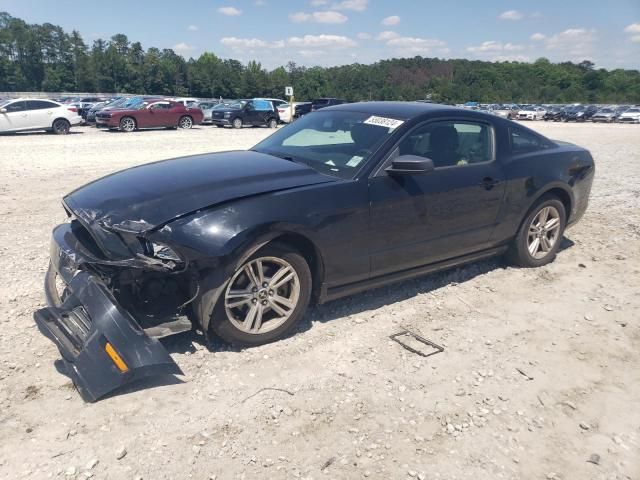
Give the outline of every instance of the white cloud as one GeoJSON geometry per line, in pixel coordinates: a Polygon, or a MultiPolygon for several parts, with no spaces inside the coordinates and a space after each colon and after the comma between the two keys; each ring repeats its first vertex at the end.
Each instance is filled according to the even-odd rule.
{"type": "Polygon", "coordinates": [[[391,39],[386,42],[386,45],[395,49],[402,55],[406,55],[410,54],[414,55],[419,54],[427,54],[432,52],[434,48],[441,47],[446,47],[446,42],[436,39],[432,39],[413,37],[399,37],[391,39]]]}
{"type": "Polygon", "coordinates": [[[228,6],[226,7],[222,7],[218,8],[218,12],[228,16],[237,16],[241,15],[242,11],[232,6],[228,6]]]}
{"type": "Polygon", "coordinates": [[[541,33],[535,33],[531,35],[530,38],[533,41],[541,41],[545,39],[546,39],[546,35],[545,35],[541,33]]]}
{"type": "Polygon", "coordinates": [[[345,36],[322,34],[318,35],[306,35],[303,37],[291,37],[287,39],[287,44],[296,47],[311,47],[315,48],[322,47],[331,47],[338,48],[353,47],[357,45],[355,41],[345,36]]]}
{"type": "Polygon", "coordinates": [[[495,62],[515,61],[518,62],[530,62],[531,58],[525,55],[497,55],[489,58],[490,61],[495,62]]]}
{"type": "Polygon", "coordinates": [[[401,20],[399,16],[393,15],[395,16],[391,16],[384,18],[381,22],[381,24],[385,26],[390,26],[397,25],[399,24],[401,20]]]}
{"type": "Polygon", "coordinates": [[[320,11],[311,13],[299,12],[293,13],[289,15],[289,20],[295,23],[311,22],[329,24],[336,24],[345,23],[348,19],[348,17],[339,12],[333,11],[320,11]]]}
{"type": "Polygon", "coordinates": [[[545,42],[547,50],[553,51],[560,57],[570,60],[584,60],[593,56],[594,45],[596,38],[595,30],[589,30],[582,28],[572,28],[550,36],[545,42]]]}
{"type": "Polygon", "coordinates": [[[198,27],[195,25],[189,25],[187,28],[188,31],[198,31],[198,27]]]}
{"type": "Polygon", "coordinates": [[[635,23],[627,26],[624,30],[627,33],[632,34],[631,38],[630,38],[632,42],[636,43],[640,43],[640,23],[635,23]]]}
{"type": "Polygon", "coordinates": [[[520,51],[524,49],[524,46],[510,43],[503,43],[495,41],[484,41],[481,45],[468,47],[467,50],[468,51],[475,54],[481,54],[489,52],[496,53],[494,52],[515,51],[520,51]]]}
{"type": "Polygon", "coordinates": [[[357,38],[363,40],[368,40],[372,38],[372,35],[366,32],[361,32],[357,34],[357,38]]]}
{"type": "Polygon", "coordinates": [[[323,6],[329,3],[329,1],[327,0],[311,0],[310,3],[310,5],[315,7],[322,6],[323,6]]]}
{"type": "Polygon", "coordinates": [[[383,31],[378,34],[376,38],[379,40],[386,41],[397,38],[401,35],[393,31],[383,31]]]}
{"type": "Polygon", "coordinates": [[[220,41],[220,43],[235,50],[245,50],[261,48],[262,49],[268,48],[273,49],[283,48],[285,46],[285,42],[281,40],[271,42],[265,40],[254,38],[223,37],[220,41]]]}
{"type": "Polygon", "coordinates": [[[506,11],[501,13],[498,17],[499,19],[504,20],[508,20],[515,21],[520,20],[525,17],[522,13],[516,10],[508,10],[506,11]]]}
{"type": "Polygon", "coordinates": [[[366,10],[368,4],[368,0],[344,0],[339,2],[334,3],[331,8],[335,10],[347,10],[362,11],[366,10]]]}
{"type": "Polygon", "coordinates": [[[172,47],[172,48],[176,53],[180,54],[185,55],[194,50],[195,48],[194,46],[188,45],[188,44],[184,42],[180,42],[172,47]]]}
{"type": "Polygon", "coordinates": [[[640,23],[635,23],[627,26],[624,30],[627,33],[636,34],[640,34],[640,23]]]}

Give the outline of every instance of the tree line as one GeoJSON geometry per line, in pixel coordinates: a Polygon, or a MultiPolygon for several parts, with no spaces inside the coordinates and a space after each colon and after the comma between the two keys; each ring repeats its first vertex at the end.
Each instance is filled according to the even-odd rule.
{"type": "Polygon", "coordinates": [[[108,40],[98,39],[88,46],[78,31],[66,32],[60,27],[49,23],[29,24],[4,12],[0,12],[0,91],[97,92],[114,92],[219,98],[282,97],[286,85],[294,86],[297,99],[304,100],[325,96],[344,98],[349,101],[372,100],[412,100],[429,98],[439,102],[459,103],[470,100],[482,102],[551,103],[640,103],[640,72],[636,70],[614,69],[596,69],[591,61],[552,63],[543,57],[532,63],[514,62],[494,62],[416,57],[384,60],[369,65],[355,64],[333,67],[304,67],[292,62],[272,70],[265,69],[259,62],[251,61],[245,64],[233,59],[223,59],[210,52],[188,60],[170,49],[145,48],[138,42],[131,42],[125,34],[115,34],[108,40]]]}

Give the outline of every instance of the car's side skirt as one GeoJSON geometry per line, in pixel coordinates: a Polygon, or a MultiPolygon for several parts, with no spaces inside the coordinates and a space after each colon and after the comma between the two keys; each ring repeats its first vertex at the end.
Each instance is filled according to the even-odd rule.
{"type": "Polygon", "coordinates": [[[439,262],[405,270],[377,277],[354,283],[328,288],[323,283],[318,301],[319,305],[320,304],[367,290],[433,273],[499,255],[505,253],[508,248],[508,244],[503,246],[497,247],[450,259],[439,262]]]}

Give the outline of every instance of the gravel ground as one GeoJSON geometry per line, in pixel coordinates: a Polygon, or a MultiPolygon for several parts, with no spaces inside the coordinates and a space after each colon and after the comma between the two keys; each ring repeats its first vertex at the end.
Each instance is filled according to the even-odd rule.
{"type": "Polygon", "coordinates": [[[94,404],[84,404],[71,385],[53,366],[59,352],[35,329],[32,312],[44,304],[42,283],[47,264],[50,229],[65,217],[59,201],[65,193],[90,180],[121,168],[176,156],[251,146],[271,132],[266,129],[225,130],[203,127],[187,131],[152,131],[129,134],[109,133],[80,126],[68,138],[38,133],[0,137],[0,478],[193,479],[371,478],[376,479],[640,479],[640,127],[633,125],[529,124],[548,136],[589,147],[598,164],[590,208],[582,221],[566,233],[565,247],[553,264],[539,269],[515,269],[493,260],[375,290],[311,309],[296,336],[265,346],[238,352],[218,344],[209,352],[196,334],[183,334],[164,342],[186,375],[174,381],[149,382],[94,404]],[[424,359],[403,349],[387,338],[405,326],[446,347],[444,352],[424,359]]]}

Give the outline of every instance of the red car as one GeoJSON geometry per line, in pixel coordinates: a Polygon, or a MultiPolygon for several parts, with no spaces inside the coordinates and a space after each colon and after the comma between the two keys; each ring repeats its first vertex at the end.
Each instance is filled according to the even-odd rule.
{"type": "Polygon", "coordinates": [[[150,128],[178,128],[189,129],[195,124],[201,124],[204,117],[203,112],[198,108],[186,107],[180,103],[168,100],[158,100],[154,101],[144,101],[124,109],[116,109],[96,113],[96,125],[127,132],[131,132],[137,129],[150,128]]]}

